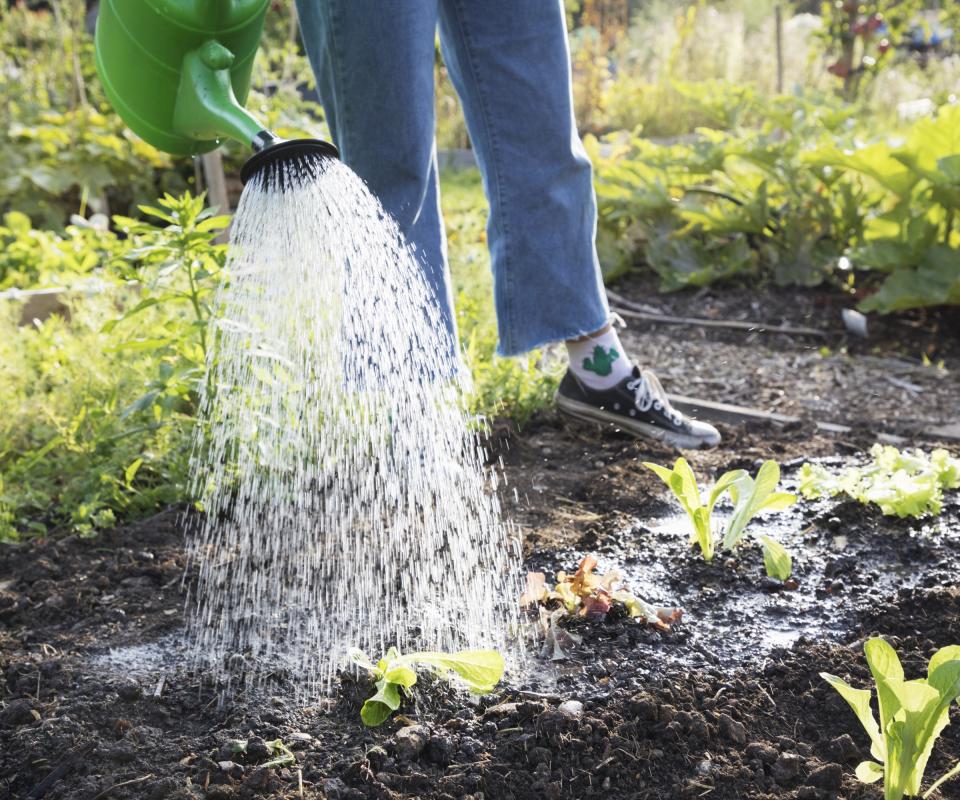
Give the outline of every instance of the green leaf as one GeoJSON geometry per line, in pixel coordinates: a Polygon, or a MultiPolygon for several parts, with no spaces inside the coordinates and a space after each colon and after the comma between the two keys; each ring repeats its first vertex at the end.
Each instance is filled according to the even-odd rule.
{"type": "Polygon", "coordinates": [[[855,714],[872,741],[871,754],[879,760],[884,761],[886,752],[880,729],[870,705],[871,694],[869,690],[852,688],[842,678],[823,672],[819,675],[832,686],[848,704],[855,714]]]}
{"type": "Polygon", "coordinates": [[[133,461],[124,471],[124,476],[127,487],[130,487],[135,476],[143,463],[143,458],[141,457],[133,461]]]}
{"type": "Polygon", "coordinates": [[[696,478],[689,463],[681,457],[676,460],[674,467],[674,475],[671,484],[685,508],[691,513],[702,505],[696,478]]]}
{"type": "Polygon", "coordinates": [[[788,580],[792,572],[792,558],[787,550],[778,542],[768,536],[761,536],[760,540],[762,544],[764,561],[767,575],[772,578],[782,581],[788,580]]]}
{"type": "Polygon", "coordinates": [[[501,679],[505,669],[504,659],[499,652],[491,650],[478,650],[453,653],[433,652],[416,652],[398,657],[399,664],[408,664],[417,663],[428,664],[443,670],[452,670],[465,682],[470,690],[475,693],[486,693],[492,690],[501,679]]]}
{"type": "Polygon", "coordinates": [[[715,553],[714,539],[711,527],[711,516],[709,508],[704,506],[695,509],[692,519],[694,524],[694,535],[693,539],[699,546],[705,562],[711,562],[715,553]]]}
{"type": "Polygon", "coordinates": [[[384,674],[384,679],[391,683],[395,683],[408,689],[417,683],[417,676],[414,669],[401,663],[393,662],[386,670],[384,674]]]}
{"type": "Polygon", "coordinates": [[[780,481],[780,467],[773,459],[762,463],[755,480],[745,473],[730,488],[731,496],[735,503],[734,511],[728,523],[723,540],[723,547],[728,550],[734,548],[744,534],[746,527],[754,516],[762,510],[778,510],[791,504],[794,500],[787,500],[793,496],[785,493],[774,493],[780,481]]]}
{"type": "Polygon", "coordinates": [[[388,719],[392,713],[399,708],[401,701],[398,685],[382,679],[376,682],[377,693],[366,701],[361,708],[361,721],[370,728],[378,726],[388,719]]]}
{"type": "Polygon", "coordinates": [[[866,784],[874,783],[884,777],[884,769],[882,765],[872,761],[863,761],[857,767],[855,773],[859,781],[866,784]]]}
{"type": "MultiPolygon", "coordinates": [[[[724,473],[718,480],[711,491],[708,502],[708,507],[711,511],[722,494],[728,490],[732,490],[736,483],[748,474],[745,470],[739,469],[724,473]]],[[[732,501],[736,504],[736,498],[732,501]]]]}
{"type": "Polygon", "coordinates": [[[382,678],[382,671],[371,661],[367,655],[357,648],[350,648],[348,652],[348,658],[353,664],[362,668],[382,678]]]}
{"type": "Polygon", "coordinates": [[[673,474],[673,470],[651,462],[643,462],[643,465],[652,471],[669,487],[671,487],[671,479],[673,474]]]}
{"type": "Polygon", "coordinates": [[[932,681],[932,677],[935,671],[941,666],[951,661],[960,660],[960,645],[950,645],[939,649],[931,658],[928,664],[928,681],[932,681]]]}
{"type": "Polygon", "coordinates": [[[793,505],[797,502],[797,496],[791,493],[785,493],[781,492],[770,495],[760,506],[760,510],[771,511],[776,511],[783,510],[793,505]]]}

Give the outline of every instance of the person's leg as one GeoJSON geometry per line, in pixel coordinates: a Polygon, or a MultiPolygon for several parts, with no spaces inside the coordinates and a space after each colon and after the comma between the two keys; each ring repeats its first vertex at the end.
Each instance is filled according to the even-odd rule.
{"type": "Polygon", "coordinates": [[[440,28],[444,59],[463,104],[470,135],[478,157],[490,206],[488,237],[492,260],[501,354],[521,353],[546,343],[575,338],[602,329],[609,317],[595,246],[596,212],[591,166],[578,137],[573,114],[569,57],[562,0],[440,0],[440,28]]]}
{"type": "Polygon", "coordinates": [[[438,175],[434,137],[434,73],[437,0],[297,0],[302,35],[313,69],[332,135],[344,162],[360,176],[398,224],[408,242],[415,248],[455,342],[455,327],[446,256],[446,243],[440,211],[438,175]]]}
{"type": "Polygon", "coordinates": [[[713,427],[685,417],[674,410],[655,375],[630,363],[611,325],[595,244],[596,208],[591,166],[578,136],[573,111],[570,65],[563,0],[439,0],[441,41],[452,80],[462,100],[467,123],[479,161],[490,206],[488,233],[492,260],[501,354],[520,353],[549,342],[565,341],[571,364],[558,390],[557,405],[564,412],[586,420],[612,424],[635,434],[664,441],[682,448],[716,444],[720,436],[713,427]]]}

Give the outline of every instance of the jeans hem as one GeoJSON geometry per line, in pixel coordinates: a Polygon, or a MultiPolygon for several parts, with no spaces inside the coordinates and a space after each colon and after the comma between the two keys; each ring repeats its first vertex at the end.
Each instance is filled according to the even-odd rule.
{"type": "Polygon", "coordinates": [[[551,332],[543,333],[531,337],[527,340],[511,337],[511,342],[505,343],[502,339],[498,344],[496,352],[498,356],[507,357],[517,356],[553,343],[558,343],[577,338],[596,332],[612,321],[612,315],[606,310],[595,321],[577,326],[560,327],[551,332]]]}

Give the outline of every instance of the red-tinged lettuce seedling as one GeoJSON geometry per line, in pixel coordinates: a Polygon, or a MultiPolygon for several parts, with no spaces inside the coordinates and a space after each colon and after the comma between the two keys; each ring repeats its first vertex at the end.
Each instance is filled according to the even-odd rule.
{"type": "Polygon", "coordinates": [[[425,651],[402,655],[392,646],[384,657],[375,664],[362,652],[356,649],[350,650],[350,658],[353,663],[371,673],[375,679],[376,693],[365,702],[361,710],[361,718],[364,724],[371,727],[378,726],[384,722],[401,706],[401,689],[406,693],[417,683],[416,665],[428,666],[444,677],[448,677],[450,672],[456,673],[470,691],[476,694],[484,694],[490,692],[502,678],[505,666],[502,654],[492,650],[461,651],[456,653],[433,652],[425,651]]]}
{"type": "Polygon", "coordinates": [[[575,573],[558,572],[555,585],[550,588],[543,572],[531,572],[526,575],[526,587],[519,600],[522,607],[539,607],[540,621],[545,639],[542,655],[554,661],[567,658],[566,647],[580,642],[579,636],[559,626],[560,620],[574,616],[602,622],[610,611],[618,607],[638,621],[665,630],[681,620],[683,612],[680,608],[654,606],[637,597],[625,587],[621,574],[616,569],[599,576],[594,571],[598,562],[594,556],[588,555],[582,559],[575,573]]]}
{"type": "MultiPolygon", "coordinates": [[[[905,680],[904,671],[895,650],[883,639],[873,637],[864,646],[866,658],[876,685],[880,722],[873,714],[870,689],[854,689],[839,677],[826,673],[820,674],[847,702],[870,737],[873,760],[861,761],[856,770],[856,777],[864,784],[884,780],[884,800],[899,800],[920,795],[924,772],[938,736],[949,723],[949,707],[960,695],[960,646],[955,645],[942,648],[933,655],[928,665],[926,679],[905,680]]],[[[960,772],[959,764],[935,782],[923,796],[927,797],[940,785],[960,772]]]]}

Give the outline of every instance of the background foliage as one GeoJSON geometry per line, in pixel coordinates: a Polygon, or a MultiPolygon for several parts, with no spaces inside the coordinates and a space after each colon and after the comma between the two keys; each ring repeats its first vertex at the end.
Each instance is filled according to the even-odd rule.
{"type": "MultiPolygon", "coordinates": [[[[958,23],[956,3],[929,10],[920,0],[859,3],[782,2],[781,55],[777,58],[775,0],[567,0],[576,113],[595,165],[600,217],[598,245],[609,278],[634,269],[652,269],[668,292],[719,281],[764,280],[783,285],[825,285],[853,295],[863,310],[892,312],[917,306],[960,302],[960,112],[957,105],[960,59],[945,29],[958,23]]],[[[21,325],[20,301],[0,299],[0,539],[65,531],[86,535],[182,499],[207,336],[210,296],[224,268],[225,252],[217,237],[229,220],[205,209],[197,164],[160,153],[128,132],[106,104],[93,68],[92,43],[83,0],[62,0],[37,10],[0,5],[0,156],[8,167],[0,178],[0,292],[67,286],[67,314],[21,325]]],[[[498,359],[485,232],[486,206],[476,171],[443,174],[442,185],[461,340],[474,380],[471,409],[481,417],[506,416],[521,424],[551,400],[563,363],[540,351],[519,359],[498,359]]],[[[272,4],[248,106],[283,136],[327,135],[289,2],[272,4]]],[[[438,144],[443,148],[470,146],[462,113],[437,54],[438,144]]],[[[225,166],[232,177],[246,155],[239,146],[225,147],[225,166]]]]}

